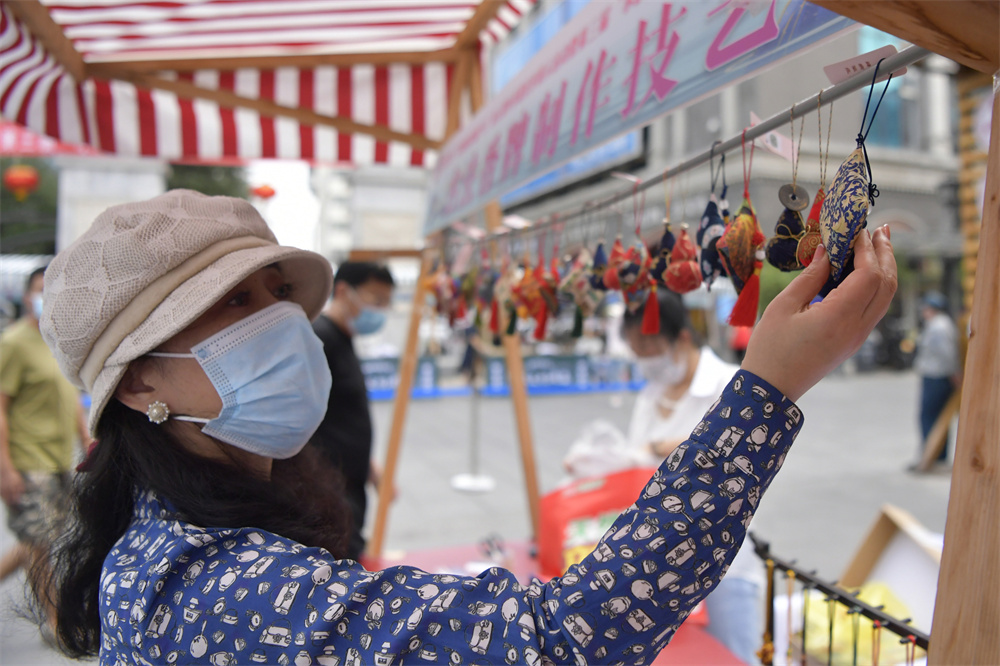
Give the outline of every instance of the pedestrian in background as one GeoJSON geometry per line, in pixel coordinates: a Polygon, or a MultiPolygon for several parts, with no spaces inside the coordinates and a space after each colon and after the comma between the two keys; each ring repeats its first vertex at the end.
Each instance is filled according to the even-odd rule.
{"type": "Polygon", "coordinates": [[[334,466],[344,475],[347,499],[352,511],[353,527],[347,556],[357,561],[364,550],[366,543],[362,533],[367,507],[366,487],[368,483],[377,488],[381,478],[381,466],[371,459],[372,447],[372,423],[364,375],[353,345],[354,336],[374,334],[384,326],[395,284],[389,269],[374,263],[348,261],[341,264],[335,276],[331,301],[313,323],[313,329],[324,345],[324,351],[333,380],[325,416],[310,443],[334,466]]]}
{"type": "Polygon", "coordinates": [[[86,452],[91,442],[78,392],[62,374],[53,355],[40,334],[39,321],[44,306],[42,297],[44,268],[38,268],[31,273],[25,284],[23,316],[5,330],[0,338],[0,494],[8,510],[8,525],[19,541],[0,558],[0,580],[5,579],[22,567],[29,568],[30,575],[44,575],[49,546],[58,532],[63,517],[74,457],[73,445],[78,439],[86,452]]]}
{"type": "MultiPolygon", "coordinates": [[[[917,349],[914,366],[921,379],[919,416],[921,436],[921,452],[933,427],[948,401],[961,382],[961,370],[959,366],[959,344],[957,327],[948,313],[948,304],[943,294],[929,291],[922,299],[921,315],[924,325],[917,342],[917,349]]],[[[945,444],[937,458],[937,462],[947,462],[949,445],[947,434],[945,444]]]]}

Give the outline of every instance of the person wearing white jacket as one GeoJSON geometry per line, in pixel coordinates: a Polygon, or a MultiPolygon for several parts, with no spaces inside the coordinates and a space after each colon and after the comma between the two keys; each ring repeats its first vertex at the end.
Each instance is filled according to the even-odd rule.
{"type": "MultiPolygon", "coordinates": [[[[636,361],[647,383],[637,396],[627,435],[627,443],[632,456],[644,466],[656,467],[690,436],[692,431],[737,370],[738,366],[724,362],[708,347],[702,345],[680,296],[668,290],[660,290],[658,294],[660,321],[659,334],[643,335],[641,331],[644,309],[625,315],[622,334],[636,356],[636,361]]],[[[746,664],[759,664],[756,652],[761,644],[765,578],[763,564],[746,542],[738,552],[723,580],[705,600],[709,617],[708,631],[746,664]]]]}

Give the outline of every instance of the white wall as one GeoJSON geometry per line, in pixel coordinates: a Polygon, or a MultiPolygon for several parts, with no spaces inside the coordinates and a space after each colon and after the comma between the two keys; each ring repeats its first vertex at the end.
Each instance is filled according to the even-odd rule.
{"type": "Polygon", "coordinates": [[[59,252],[78,238],[101,212],[112,206],[152,198],[165,192],[166,164],[156,160],[113,157],[91,157],[61,156],[54,159],[59,175],[56,248],[59,252]]]}

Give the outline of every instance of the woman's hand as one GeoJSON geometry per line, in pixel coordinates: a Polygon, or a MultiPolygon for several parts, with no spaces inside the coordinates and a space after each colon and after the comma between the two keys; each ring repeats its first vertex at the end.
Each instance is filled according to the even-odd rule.
{"type": "Polygon", "coordinates": [[[887,225],[870,234],[866,230],[859,234],[855,244],[854,271],[820,303],[810,304],[830,276],[830,263],[825,248],[819,247],[812,263],[769,304],[754,330],[741,367],[771,383],[789,399],[795,401],[827,374],[858,350],[888,308],[897,286],[896,266],[887,225]]]}

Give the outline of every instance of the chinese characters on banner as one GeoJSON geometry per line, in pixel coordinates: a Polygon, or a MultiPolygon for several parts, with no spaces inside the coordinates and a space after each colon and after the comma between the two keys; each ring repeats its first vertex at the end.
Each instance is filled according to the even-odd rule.
{"type": "Polygon", "coordinates": [[[425,232],[431,233],[481,209],[490,200],[619,135],[645,125],[663,115],[856,25],[853,21],[801,0],[683,0],[671,3],[648,0],[609,0],[590,3],[531,60],[524,70],[480,111],[443,149],[434,172],[425,232]]]}

